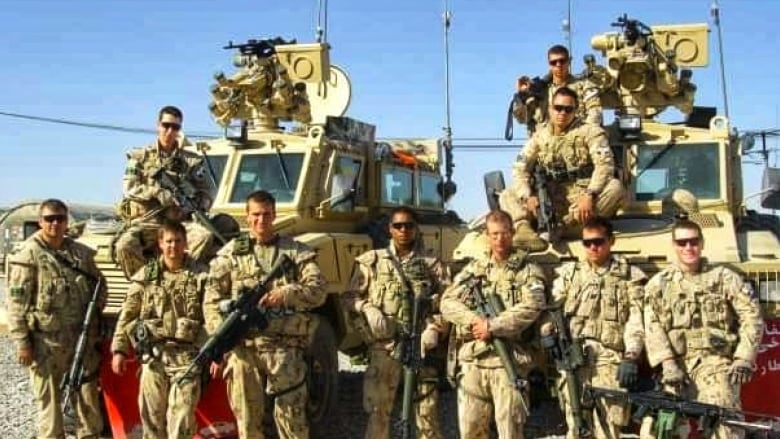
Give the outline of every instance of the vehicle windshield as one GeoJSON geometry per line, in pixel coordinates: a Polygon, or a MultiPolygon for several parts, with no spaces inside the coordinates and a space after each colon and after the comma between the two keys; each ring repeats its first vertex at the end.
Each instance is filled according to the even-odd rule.
{"type": "Polygon", "coordinates": [[[247,154],[242,157],[230,197],[230,203],[243,203],[248,195],[257,190],[265,190],[272,194],[278,203],[293,202],[298,184],[304,158],[304,153],[282,153],[278,155],[274,154],[247,154]]]}
{"type": "Polygon", "coordinates": [[[664,151],[662,155],[658,156],[664,149],[666,145],[640,146],[637,167],[641,173],[635,184],[636,196],[637,201],[661,200],[675,189],[685,189],[691,191],[698,199],[719,199],[721,194],[719,162],[719,149],[716,143],[676,145],[664,151]]]}

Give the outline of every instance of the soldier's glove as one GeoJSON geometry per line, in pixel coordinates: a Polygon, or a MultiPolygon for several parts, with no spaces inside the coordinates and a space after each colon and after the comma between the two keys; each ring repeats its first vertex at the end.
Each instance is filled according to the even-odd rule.
{"type": "Polygon", "coordinates": [[[741,359],[735,359],[732,363],[729,370],[729,380],[732,384],[737,385],[741,385],[747,383],[752,377],[753,371],[753,367],[751,363],[745,360],[741,359]]]}
{"type": "Polygon", "coordinates": [[[172,192],[164,188],[160,187],[156,187],[153,191],[153,197],[159,201],[161,205],[165,207],[172,206],[176,204],[172,192]]]}
{"type": "Polygon", "coordinates": [[[621,388],[630,389],[636,385],[638,381],[638,366],[634,360],[626,358],[622,360],[619,366],[617,376],[618,381],[621,388]]]}
{"type": "Polygon", "coordinates": [[[425,357],[425,352],[434,349],[438,345],[439,337],[439,331],[438,326],[432,323],[427,325],[427,326],[421,335],[421,356],[425,357]]]}
{"type": "Polygon", "coordinates": [[[393,335],[391,322],[389,320],[379,309],[372,305],[365,305],[362,310],[369,327],[375,338],[380,340],[391,338],[393,335]]]}
{"type": "Polygon", "coordinates": [[[678,386],[683,384],[685,377],[684,373],[677,364],[677,362],[673,359],[667,359],[662,364],[662,376],[661,380],[663,384],[674,386],[678,386]]]}

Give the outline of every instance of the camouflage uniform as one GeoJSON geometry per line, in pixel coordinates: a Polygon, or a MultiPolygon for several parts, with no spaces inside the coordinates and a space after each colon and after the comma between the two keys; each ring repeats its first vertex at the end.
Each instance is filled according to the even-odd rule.
{"type": "Polygon", "coordinates": [[[517,122],[521,124],[527,124],[530,136],[536,131],[534,127],[539,127],[549,119],[548,108],[555,92],[562,87],[570,88],[577,93],[579,105],[576,113],[579,118],[589,124],[600,126],[602,122],[602,108],[599,95],[600,91],[596,85],[587,80],[582,80],[570,75],[562,85],[553,85],[551,75],[547,74],[542,80],[545,84],[541,100],[536,97],[527,96],[524,102],[520,95],[516,94],[512,104],[512,112],[517,122]]]}
{"type": "Polygon", "coordinates": [[[261,332],[255,328],[234,348],[228,358],[224,376],[226,380],[230,406],[236,418],[240,439],[263,438],[262,426],[266,395],[275,397],[274,417],[279,435],[283,438],[308,438],[309,430],[306,409],[308,398],[306,379],[307,368],[304,358],[304,351],[316,329],[316,319],[307,311],[322,305],[326,298],[325,281],[314,259],[316,255],[306,246],[286,237],[277,237],[272,244],[260,244],[246,233],[224,245],[211,264],[204,302],[204,313],[208,332],[213,333],[223,319],[218,306],[223,299],[237,298],[244,280],[259,280],[283,254],[295,262],[296,269],[272,284],[282,289],[284,296],[284,308],[269,310],[269,326],[261,332]]]}
{"type": "MultiPolygon", "coordinates": [[[[215,189],[202,158],[196,154],[178,147],[170,154],[163,152],[158,145],[152,145],[145,148],[131,150],[128,154],[128,160],[123,181],[123,199],[117,207],[118,213],[125,221],[128,227],[118,238],[115,244],[116,258],[129,280],[145,263],[144,252],[154,248],[157,241],[157,232],[160,222],[166,218],[177,220],[191,212],[183,212],[176,206],[172,193],[159,185],[151,175],[162,167],[184,194],[195,199],[197,208],[206,212],[210,207],[215,189]]],[[[207,250],[213,238],[212,234],[204,227],[196,222],[186,222],[189,253],[196,259],[207,250]]]]}
{"type": "Polygon", "coordinates": [[[119,316],[111,347],[113,353],[123,353],[126,357],[130,350],[130,334],[134,334],[138,324],[147,327],[148,340],[144,343],[149,347],[147,352],[136,352],[136,358],[143,362],[140,378],[139,408],[143,425],[143,439],[190,438],[195,434],[196,426],[194,410],[201,393],[200,373],[196,373],[189,379],[175,384],[197,354],[199,346],[206,336],[203,329],[202,300],[206,279],[207,267],[187,257],[181,270],[175,272],[167,271],[161,260],[152,260],[134,275],[119,316]]]}
{"type": "MultiPolygon", "coordinates": [[[[749,284],[745,283],[737,273],[723,266],[711,266],[702,260],[702,269],[696,273],[685,273],[676,265],[669,266],[651,278],[645,289],[645,311],[646,347],[650,365],[656,366],[666,360],[673,359],[686,375],[686,384],[681,391],[683,397],[728,408],[740,408],[740,386],[730,383],[728,374],[732,361],[741,359],[754,364],[763,329],[763,322],[757,300],[749,284]]],[[[715,431],[718,438],[741,438],[745,433],[739,429],[720,426],[715,431]]]]}
{"type": "MultiPolygon", "coordinates": [[[[409,324],[412,317],[411,303],[413,299],[407,294],[402,280],[394,266],[395,249],[392,244],[387,249],[373,250],[365,253],[356,259],[356,265],[348,292],[344,296],[345,308],[362,314],[366,307],[376,307],[389,322],[384,334],[369,326],[363,331],[369,345],[369,365],[365,375],[363,394],[364,409],[369,415],[365,438],[390,438],[390,417],[402,373],[402,366],[394,352],[398,346],[396,336],[402,325],[409,324]]],[[[398,261],[416,294],[431,294],[433,310],[425,321],[441,323],[441,317],[438,313],[438,302],[440,294],[449,282],[449,276],[446,268],[438,258],[422,257],[413,252],[398,261]],[[418,268],[420,263],[424,264],[423,270],[418,268]]],[[[418,435],[423,438],[442,438],[438,416],[438,380],[436,368],[424,367],[420,372],[417,389],[416,420],[418,435]]]]}
{"type": "MultiPolygon", "coordinates": [[[[556,304],[562,305],[572,337],[582,342],[586,363],[577,372],[580,383],[608,389],[619,389],[617,378],[618,369],[622,359],[628,354],[633,358],[638,358],[642,351],[644,342],[644,333],[642,312],[643,302],[643,286],[646,276],[639,268],[629,265],[625,259],[612,256],[605,267],[593,267],[588,262],[569,263],[557,269],[557,276],[553,284],[552,295],[556,304]]],[[[628,424],[630,412],[626,404],[603,400],[598,403],[606,409],[606,421],[611,427],[611,431],[606,435],[593,409],[582,414],[593,427],[595,438],[618,438],[621,427],[628,424]]],[[[568,393],[565,388],[565,379],[558,382],[559,393],[564,399],[563,404],[569,426],[574,425],[571,406],[567,400],[568,393]]],[[[577,438],[580,433],[569,427],[567,438],[577,438]]]]}
{"type": "Polygon", "coordinates": [[[513,168],[513,182],[511,187],[501,193],[500,200],[501,208],[510,213],[515,221],[528,220],[530,215],[524,204],[528,197],[535,194],[532,183],[533,170],[538,163],[548,175],[548,190],[556,215],[555,221],[566,226],[574,226],[579,222],[577,200],[584,193],[595,194],[594,207],[596,216],[612,217],[624,201],[624,189],[620,181],[613,176],[615,169],[613,154],[605,131],[600,127],[582,123],[580,119],[575,119],[562,135],[554,135],[550,123],[543,125],[526,144],[513,168]]]}
{"type": "Polygon", "coordinates": [[[517,250],[502,264],[486,258],[472,260],[455,278],[451,287],[444,293],[441,303],[441,311],[444,319],[455,325],[455,345],[450,346],[451,350],[455,349],[459,370],[457,374],[459,428],[461,437],[472,439],[487,438],[493,415],[500,439],[522,438],[527,415],[521,407],[529,405],[527,392],[520,393],[511,385],[498,355],[489,343],[474,339],[470,330],[470,324],[478,315],[470,291],[469,278],[482,278],[482,290],[484,294],[497,293],[507,309],[497,317],[490,319],[489,326],[493,337],[502,337],[513,348],[515,360],[521,375],[526,376],[532,362],[528,347],[521,342],[521,333],[536,321],[544,305],[544,274],[539,266],[526,262],[526,253],[517,250]]]}
{"type": "MultiPolygon", "coordinates": [[[[83,271],[102,277],[94,263],[94,250],[66,237],[60,250],[50,249],[36,234],[26,240],[16,252],[9,256],[10,271],[9,275],[8,316],[9,336],[21,347],[33,348],[33,361],[30,370],[33,395],[39,412],[37,430],[37,438],[64,438],[61,408],[62,395],[60,385],[73,358],[83,319],[93,292],[93,283],[83,275],[68,267],[51,254],[56,254],[73,263],[83,271]]],[[[93,324],[83,363],[87,380],[74,397],[78,422],[76,433],[79,438],[98,438],[103,427],[97,382],[100,358],[99,343],[99,324],[93,324]]],[[[106,295],[105,282],[97,304],[102,308],[106,295]]]]}

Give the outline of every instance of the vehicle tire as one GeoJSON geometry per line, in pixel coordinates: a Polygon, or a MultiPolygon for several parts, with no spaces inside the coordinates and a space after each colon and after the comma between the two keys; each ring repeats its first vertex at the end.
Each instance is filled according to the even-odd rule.
{"type": "MultiPolygon", "coordinates": [[[[326,431],[325,427],[331,422],[336,408],[338,395],[338,354],[336,342],[336,336],[332,326],[325,318],[319,317],[316,331],[309,346],[306,356],[308,371],[307,381],[308,391],[308,404],[307,409],[311,432],[326,431]]],[[[317,437],[313,432],[312,436],[317,437]]]]}

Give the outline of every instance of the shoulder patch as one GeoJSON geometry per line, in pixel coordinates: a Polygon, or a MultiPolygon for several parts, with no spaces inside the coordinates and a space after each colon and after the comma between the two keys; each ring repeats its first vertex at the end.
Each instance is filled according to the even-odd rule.
{"type": "Polygon", "coordinates": [[[233,255],[243,255],[251,253],[251,238],[248,232],[241,232],[232,242],[232,251],[231,251],[233,255]]]}
{"type": "Polygon", "coordinates": [[[368,266],[373,266],[376,262],[378,258],[378,250],[370,250],[355,258],[355,261],[363,265],[368,266]]]}

